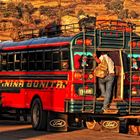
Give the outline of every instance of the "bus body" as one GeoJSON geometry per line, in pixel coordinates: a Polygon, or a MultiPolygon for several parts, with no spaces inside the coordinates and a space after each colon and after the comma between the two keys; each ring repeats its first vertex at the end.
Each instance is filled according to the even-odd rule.
{"type": "Polygon", "coordinates": [[[34,129],[39,130],[46,129],[50,131],[67,131],[72,126],[76,124],[86,124],[88,128],[91,125],[95,125],[95,122],[103,122],[105,127],[119,127],[119,130],[125,131],[128,124],[134,115],[139,117],[140,111],[140,44],[140,36],[133,32],[131,24],[127,24],[129,30],[126,30],[126,27],[118,25],[113,26],[113,29],[100,29],[84,30],[80,33],[72,37],[56,37],[50,38],[42,37],[19,42],[4,42],[0,43],[0,78],[1,100],[1,110],[14,109],[18,112],[22,111],[25,116],[27,110],[31,111],[31,115],[32,125],[34,129]],[[106,50],[115,63],[115,80],[112,93],[112,99],[109,112],[102,114],[100,113],[103,103],[103,99],[97,98],[100,94],[100,90],[98,86],[98,80],[94,75],[94,70],[96,64],[93,58],[93,53],[99,53],[106,50]]]}

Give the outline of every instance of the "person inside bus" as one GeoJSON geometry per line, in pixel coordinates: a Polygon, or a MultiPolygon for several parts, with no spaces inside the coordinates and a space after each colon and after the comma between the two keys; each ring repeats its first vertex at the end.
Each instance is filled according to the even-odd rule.
{"type": "Polygon", "coordinates": [[[107,52],[101,52],[101,54],[99,58],[98,59],[97,54],[94,53],[93,56],[94,60],[99,64],[103,59],[103,58],[107,61],[108,67],[108,75],[104,78],[98,78],[99,88],[101,91],[101,97],[105,97],[104,98],[103,106],[101,112],[105,112],[108,108],[109,110],[109,105],[110,101],[112,94],[111,96],[113,85],[113,84],[115,76],[114,63],[112,59],[108,56],[107,52]]]}

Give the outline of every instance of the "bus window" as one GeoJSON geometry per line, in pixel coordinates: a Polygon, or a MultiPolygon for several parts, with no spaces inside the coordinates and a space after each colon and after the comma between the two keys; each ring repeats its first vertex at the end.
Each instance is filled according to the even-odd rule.
{"type": "Polygon", "coordinates": [[[14,53],[8,53],[10,54],[6,54],[8,55],[7,58],[7,70],[9,70],[13,71],[14,69],[14,53]]]}
{"type": "Polygon", "coordinates": [[[16,53],[14,59],[14,61],[15,65],[14,70],[19,71],[21,68],[20,64],[21,60],[21,53],[16,53]]]}
{"type": "Polygon", "coordinates": [[[140,69],[140,54],[137,52],[136,52],[132,54],[132,56],[129,54],[127,54],[127,58],[129,61],[128,65],[129,64],[130,67],[130,55],[132,58],[131,59],[132,63],[131,61],[132,64],[131,69],[132,67],[132,71],[139,71],[140,69]]]}
{"type": "Polygon", "coordinates": [[[93,67],[93,57],[91,52],[86,52],[85,54],[82,52],[75,52],[74,55],[74,65],[75,69],[82,69],[85,64],[85,68],[88,69],[92,69],[93,67]]]}
{"type": "Polygon", "coordinates": [[[140,54],[138,52],[134,52],[136,53],[132,54],[132,70],[135,71],[139,71],[140,69],[140,54]]]}
{"type": "Polygon", "coordinates": [[[52,70],[52,52],[50,51],[46,51],[45,54],[45,70],[52,70]]]}
{"type": "Polygon", "coordinates": [[[36,52],[36,70],[43,70],[44,69],[43,64],[43,58],[44,54],[43,51],[38,51],[40,52],[36,52]]]}
{"type": "Polygon", "coordinates": [[[28,65],[29,71],[31,71],[35,70],[36,67],[35,66],[36,62],[35,64],[35,52],[33,51],[31,52],[29,52],[28,55],[28,60],[29,64],[28,62],[29,67],[28,65]]]}
{"type": "Polygon", "coordinates": [[[87,65],[86,69],[92,69],[93,67],[93,57],[90,55],[88,55],[87,58],[87,65]]]}
{"type": "Polygon", "coordinates": [[[138,70],[138,66],[137,59],[136,58],[132,58],[132,69],[133,71],[138,70]]]}
{"type": "Polygon", "coordinates": [[[61,68],[62,70],[66,70],[69,69],[70,64],[69,55],[69,51],[65,50],[67,51],[62,51],[61,54],[61,68]]]}
{"type": "Polygon", "coordinates": [[[60,52],[58,51],[54,51],[53,54],[52,58],[53,56],[53,70],[60,70],[60,52]]]}
{"type": "Polygon", "coordinates": [[[23,52],[22,54],[21,52],[21,70],[26,71],[28,67],[27,68],[28,64],[27,66],[28,62],[27,64],[28,56],[27,52],[23,52]]]}
{"type": "Polygon", "coordinates": [[[4,52],[1,56],[1,67],[2,71],[6,71],[7,69],[7,54],[5,53],[4,52]]]}

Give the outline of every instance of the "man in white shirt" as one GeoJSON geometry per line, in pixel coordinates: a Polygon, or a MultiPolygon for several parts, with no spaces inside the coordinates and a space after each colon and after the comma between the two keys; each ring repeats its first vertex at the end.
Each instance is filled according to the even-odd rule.
{"type": "Polygon", "coordinates": [[[102,108],[102,112],[103,112],[108,109],[111,97],[112,88],[114,80],[115,74],[114,67],[114,63],[110,57],[104,52],[101,52],[101,56],[98,58],[96,54],[93,54],[93,56],[96,62],[99,64],[102,62],[103,58],[105,59],[108,65],[108,75],[104,78],[98,78],[99,86],[99,87],[101,91],[101,96],[105,97],[104,98],[103,106],[102,108]]]}

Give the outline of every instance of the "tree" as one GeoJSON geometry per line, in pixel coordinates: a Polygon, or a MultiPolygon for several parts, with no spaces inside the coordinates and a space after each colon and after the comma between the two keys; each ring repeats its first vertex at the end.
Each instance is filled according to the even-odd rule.
{"type": "Polygon", "coordinates": [[[7,7],[6,11],[8,12],[5,12],[6,14],[4,14],[8,17],[9,16],[13,17],[17,17],[18,13],[16,8],[16,4],[14,2],[11,2],[7,3],[7,7]],[[7,14],[7,13],[8,13],[9,14],[7,14]]]}
{"type": "Polygon", "coordinates": [[[119,19],[128,18],[128,14],[129,10],[127,9],[122,9],[119,13],[118,17],[119,19]]]}
{"type": "Polygon", "coordinates": [[[132,18],[137,18],[139,16],[133,9],[131,12],[130,10],[129,17],[132,18]]]}
{"type": "Polygon", "coordinates": [[[45,6],[40,6],[38,10],[39,10],[41,16],[42,15],[46,15],[46,14],[48,10],[49,9],[45,6]]]}
{"type": "Polygon", "coordinates": [[[105,5],[106,9],[112,11],[118,15],[123,8],[124,8],[123,3],[123,1],[121,0],[113,0],[110,2],[105,3],[105,5]]]}

